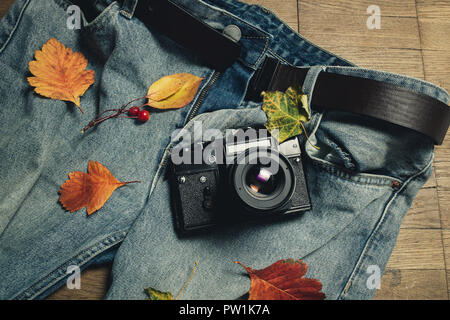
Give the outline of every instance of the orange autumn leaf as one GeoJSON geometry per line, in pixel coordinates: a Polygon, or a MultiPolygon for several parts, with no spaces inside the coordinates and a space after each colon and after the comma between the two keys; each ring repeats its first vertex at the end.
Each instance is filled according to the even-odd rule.
{"type": "Polygon", "coordinates": [[[304,278],[308,267],[302,260],[297,260],[289,259],[287,260],[281,260],[264,269],[258,270],[253,269],[244,265],[239,262],[234,262],[245,268],[249,275],[251,280],[251,287],[249,293],[249,300],[321,300],[325,299],[325,294],[320,292],[322,285],[318,280],[314,279],[304,278]]]}
{"type": "Polygon", "coordinates": [[[88,64],[87,59],[79,52],[74,53],[71,49],[66,47],[56,39],[51,38],[47,43],[43,45],[42,50],[36,50],[35,55],[35,59],[29,63],[29,70],[34,76],[28,77],[28,81],[31,86],[35,87],[35,92],[43,96],[53,99],[73,102],[83,112],[80,105],[80,98],[95,81],[95,71],[91,70],[85,70],[88,64]]]}
{"type": "Polygon", "coordinates": [[[88,173],[81,172],[77,171],[69,173],[69,179],[61,187],[59,191],[61,195],[59,200],[65,209],[71,212],[74,212],[86,207],[88,215],[89,215],[102,208],[105,203],[116,189],[130,183],[138,182],[140,181],[124,182],[118,181],[105,166],[98,162],[89,161],[88,168],[88,173]]]}
{"type": "Polygon", "coordinates": [[[147,105],[154,108],[161,109],[176,109],[184,107],[193,100],[203,79],[192,74],[186,73],[179,73],[166,76],[153,83],[150,87],[147,94],[148,101],[147,105]]]}

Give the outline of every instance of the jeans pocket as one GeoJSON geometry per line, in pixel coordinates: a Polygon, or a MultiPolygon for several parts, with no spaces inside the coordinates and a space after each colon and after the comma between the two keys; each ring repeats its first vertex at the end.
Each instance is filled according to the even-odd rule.
{"type": "Polygon", "coordinates": [[[357,114],[337,111],[327,111],[315,114],[315,125],[310,138],[311,142],[321,149],[313,148],[308,142],[305,147],[308,159],[314,163],[326,168],[339,175],[350,177],[364,183],[374,183],[394,181],[404,182],[410,177],[421,171],[429,164],[433,157],[433,142],[427,137],[415,131],[381,120],[357,114]]]}

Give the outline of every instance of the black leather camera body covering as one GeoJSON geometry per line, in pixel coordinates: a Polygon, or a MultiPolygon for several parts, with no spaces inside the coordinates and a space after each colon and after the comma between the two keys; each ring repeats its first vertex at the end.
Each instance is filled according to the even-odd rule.
{"type": "MultiPolygon", "coordinates": [[[[266,138],[250,141],[238,141],[232,145],[222,141],[214,141],[214,143],[223,144],[225,152],[224,159],[229,159],[226,163],[217,164],[214,156],[212,161],[202,159],[201,163],[196,162],[176,164],[172,162],[170,171],[172,191],[172,199],[176,230],[182,234],[213,228],[225,228],[231,224],[244,220],[257,221],[275,219],[282,217],[292,216],[300,212],[311,209],[311,205],[302,164],[300,146],[296,137],[278,145],[273,143],[273,138],[266,138]],[[255,165],[259,167],[258,163],[248,163],[249,158],[253,155],[260,157],[259,151],[263,149],[271,157],[279,161],[279,173],[275,173],[280,178],[274,189],[274,195],[261,197],[247,188],[246,177],[255,165]],[[268,141],[272,141],[269,146],[268,141]]],[[[193,145],[189,148],[184,148],[184,152],[192,153],[189,157],[193,160],[192,151],[196,148],[205,149],[209,142],[193,145]]]]}

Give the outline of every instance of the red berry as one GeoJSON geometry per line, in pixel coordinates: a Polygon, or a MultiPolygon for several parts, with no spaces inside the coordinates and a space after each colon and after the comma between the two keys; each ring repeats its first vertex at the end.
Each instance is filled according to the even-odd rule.
{"type": "Polygon", "coordinates": [[[128,112],[130,116],[138,116],[140,112],[140,111],[139,107],[134,106],[136,107],[131,107],[128,112]]]}
{"type": "Polygon", "coordinates": [[[144,122],[148,121],[150,116],[148,111],[146,110],[141,110],[138,115],[138,117],[139,121],[144,122]]]}

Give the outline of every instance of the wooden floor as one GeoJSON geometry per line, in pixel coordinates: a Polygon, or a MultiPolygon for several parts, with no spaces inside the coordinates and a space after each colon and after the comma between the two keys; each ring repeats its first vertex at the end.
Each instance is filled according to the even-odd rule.
{"type": "MultiPolygon", "coordinates": [[[[364,67],[386,70],[420,78],[440,85],[450,91],[450,0],[436,1],[428,0],[278,0],[248,0],[248,2],[263,5],[273,11],[293,28],[315,43],[364,67]],[[370,30],[366,27],[367,7],[375,3],[381,8],[381,29],[370,30]]],[[[450,265],[450,139],[448,134],[444,144],[436,149],[433,176],[423,188],[403,222],[397,245],[389,262],[381,284],[381,289],[376,292],[376,299],[449,299],[450,265]]],[[[110,266],[105,266],[85,271],[82,275],[82,290],[69,290],[64,288],[52,295],[49,299],[100,299],[104,295],[110,266]]],[[[0,16],[3,15],[13,0],[0,0],[0,16]]]]}

